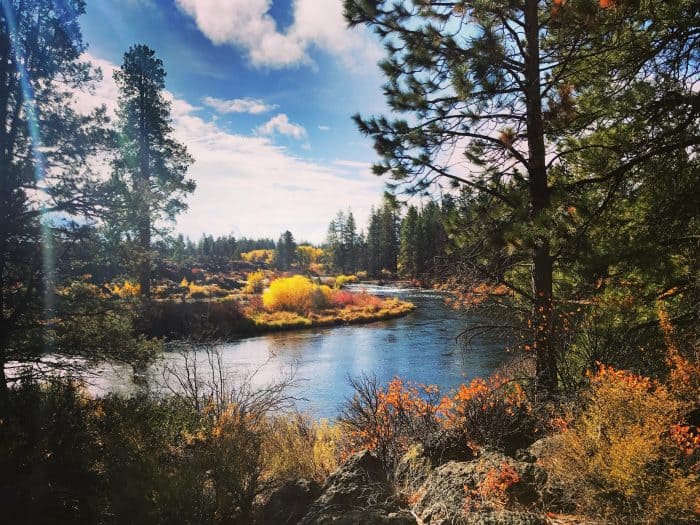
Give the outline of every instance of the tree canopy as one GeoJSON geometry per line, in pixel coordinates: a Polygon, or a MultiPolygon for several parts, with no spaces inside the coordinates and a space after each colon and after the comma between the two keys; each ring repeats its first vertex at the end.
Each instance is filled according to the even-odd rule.
{"type": "Polygon", "coordinates": [[[571,300],[556,280],[567,260],[579,251],[594,225],[623,195],[622,188],[658,157],[676,152],[687,155],[699,142],[697,92],[698,27],[693,1],[629,2],[507,0],[436,2],[345,1],[345,15],[350,25],[367,24],[383,39],[388,57],[380,64],[387,78],[384,90],[393,116],[354,117],[361,132],[372,137],[381,160],[374,167],[375,173],[390,176],[394,190],[420,194],[445,185],[459,188],[479,210],[478,222],[493,226],[463,240],[472,277],[505,285],[531,304],[528,345],[536,356],[538,381],[544,392],[556,391],[559,358],[554,340],[561,308],[571,300]],[[478,254],[490,253],[488,265],[478,254]]]}

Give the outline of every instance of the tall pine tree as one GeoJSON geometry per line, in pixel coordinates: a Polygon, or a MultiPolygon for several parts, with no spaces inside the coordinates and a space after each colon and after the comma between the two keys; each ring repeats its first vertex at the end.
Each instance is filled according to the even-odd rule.
{"type": "MultiPolygon", "coordinates": [[[[475,249],[468,250],[481,279],[492,280],[509,287],[531,306],[526,325],[536,362],[536,379],[542,393],[554,394],[558,381],[557,315],[554,306],[565,304],[568,298],[554,298],[556,267],[563,262],[561,254],[576,246],[591,224],[613,203],[624,180],[643,163],[656,156],[700,143],[688,127],[697,128],[696,80],[697,48],[697,6],[690,0],[645,3],[627,2],[512,0],[421,2],[345,0],[345,13],[349,24],[367,24],[384,40],[389,57],[380,65],[388,78],[385,92],[392,111],[409,114],[407,118],[355,118],[360,131],[372,137],[381,159],[374,172],[392,176],[397,188],[416,194],[443,182],[462,187],[489,221],[495,209],[502,233],[491,248],[505,265],[496,265],[497,271],[480,263],[475,249]],[[561,210],[576,208],[583,193],[598,195],[589,220],[574,225],[561,210]],[[595,177],[580,167],[597,165],[595,177]],[[526,279],[519,270],[527,265],[531,269],[526,279]]],[[[472,248],[484,247],[483,239],[475,239],[472,248]]]]}
{"type": "Polygon", "coordinates": [[[155,56],[155,52],[144,45],[134,45],[125,53],[123,64],[113,75],[119,89],[118,125],[119,139],[119,150],[114,166],[115,179],[121,189],[125,223],[136,239],[135,257],[138,265],[138,276],[142,297],[150,298],[152,257],[152,237],[159,221],[172,219],[187,207],[183,198],[195,188],[194,182],[186,178],[186,173],[193,160],[187,152],[186,147],[174,139],[170,113],[171,103],[165,98],[165,72],[162,61],[155,56]]]}
{"type": "Polygon", "coordinates": [[[2,0],[0,8],[0,153],[0,406],[7,391],[5,365],[8,360],[26,360],[34,357],[43,350],[40,329],[44,307],[51,308],[41,300],[51,296],[55,271],[58,267],[52,247],[53,239],[60,233],[55,216],[78,213],[88,218],[94,214],[96,202],[96,183],[89,175],[86,162],[104,138],[105,113],[103,107],[87,116],[76,113],[73,103],[75,91],[91,84],[98,77],[90,65],[80,60],[85,49],[78,21],[85,8],[84,0],[67,0],[60,2],[49,0],[2,0]]]}

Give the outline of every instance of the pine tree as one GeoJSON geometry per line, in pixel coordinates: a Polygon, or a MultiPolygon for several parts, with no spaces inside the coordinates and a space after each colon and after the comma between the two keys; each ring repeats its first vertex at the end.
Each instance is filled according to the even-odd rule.
{"type": "Polygon", "coordinates": [[[285,271],[290,269],[292,265],[296,263],[296,256],[297,246],[292,233],[287,229],[280,237],[276,246],[275,261],[275,265],[279,270],[283,270],[285,271]]]}
{"type": "Polygon", "coordinates": [[[367,259],[367,271],[370,276],[375,277],[381,275],[382,263],[381,225],[381,212],[373,208],[371,211],[366,243],[367,259]]]}
{"type": "Polygon", "coordinates": [[[354,274],[357,270],[357,232],[355,220],[352,212],[350,210],[347,215],[342,234],[343,258],[343,262],[342,266],[344,274],[352,273],[354,274]]]}
{"type": "Polygon", "coordinates": [[[400,234],[400,246],[398,267],[401,275],[407,277],[414,278],[418,277],[420,264],[419,260],[420,244],[419,231],[420,225],[418,212],[415,206],[409,206],[406,216],[402,219],[400,234]]]}
{"type": "Polygon", "coordinates": [[[139,247],[134,255],[138,262],[138,271],[141,293],[144,298],[150,298],[152,256],[151,243],[156,223],[161,219],[171,220],[187,207],[183,198],[195,188],[194,182],[186,178],[186,173],[193,160],[184,146],[174,139],[170,113],[171,105],[164,94],[166,73],[162,61],[155,56],[155,52],[144,45],[134,45],[125,53],[123,65],[113,75],[119,89],[118,114],[119,150],[114,166],[114,175],[121,188],[127,228],[135,233],[139,247]]]}
{"type": "Polygon", "coordinates": [[[645,3],[631,2],[569,2],[526,0],[455,1],[396,3],[389,0],[345,0],[345,15],[350,25],[366,24],[385,40],[388,57],[381,65],[388,79],[385,90],[390,108],[409,118],[355,118],[361,132],[372,137],[381,159],[374,172],[392,176],[396,190],[416,194],[443,183],[461,187],[480,211],[477,224],[495,221],[499,227],[480,238],[469,239],[468,259],[477,278],[504,284],[530,304],[530,314],[525,325],[536,360],[537,383],[543,393],[552,394],[557,390],[559,350],[556,345],[557,306],[567,301],[555,300],[555,266],[563,262],[562,254],[574,249],[594,222],[611,206],[622,184],[644,162],[657,156],[698,144],[695,84],[698,57],[697,6],[690,0],[645,3]],[[575,224],[562,218],[561,209],[577,208],[585,192],[599,196],[587,221],[575,224]],[[496,255],[498,264],[481,264],[484,250],[496,255]],[[527,265],[531,268],[528,280],[517,270],[527,265]],[[590,166],[596,166],[597,175],[590,176],[590,166]],[[486,247],[484,239],[494,239],[494,244],[486,247]]]}
{"type": "Polygon", "coordinates": [[[29,2],[18,0],[3,0],[0,12],[0,149],[0,406],[6,394],[5,362],[12,359],[25,359],[43,350],[39,330],[43,307],[50,308],[53,280],[59,265],[52,250],[52,242],[61,233],[52,216],[79,213],[86,217],[94,217],[99,204],[95,181],[89,177],[86,161],[104,139],[105,112],[103,107],[87,116],[77,114],[72,104],[75,90],[89,86],[97,77],[91,66],[80,58],[85,49],[78,21],[85,10],[84,0],[36,0],[29,2]]]}

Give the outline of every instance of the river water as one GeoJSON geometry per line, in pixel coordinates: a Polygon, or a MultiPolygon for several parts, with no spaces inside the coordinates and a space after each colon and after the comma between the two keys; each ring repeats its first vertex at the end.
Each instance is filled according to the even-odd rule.
{"type": "MultiPolygon", "coordinates": [[[[337,415],[342,404],[353,392],[347,378],[370,374],[384,384],[396,376],[419,383],[436,384],[446,391],[477,376],[487,376],[508,358],[503,341],[476,340],[467,348],[455,338],[466,326],[478,322],[477,318],[449,308],[442,293],[422,289],[362,286],[371,294],[396,297],[413,302],[417,307],[415,311],[402,318],[366,324],[275,333],[223,343],[216,346],[224,368],[230,373],[242,375],[255,374],[252,381],[256,386],[272,383],[293,371],[296,384],[289,390],[299,408],[316,417],[332,417],[337,415]]],[[[95,393],[116,392],[128,394],[137,388],[131,379],[131,369],[107,366],[100,376],[92,380],[92,388],[95,393]]],[[[178,353],[166,352],[163,362],[150,370],[151,379],[157,379],[164,364],[177,367],[184,358],[178,353]]],[[[193,355],[204,361],[206,353],[204,348],[192,348],[193,355]]]]}

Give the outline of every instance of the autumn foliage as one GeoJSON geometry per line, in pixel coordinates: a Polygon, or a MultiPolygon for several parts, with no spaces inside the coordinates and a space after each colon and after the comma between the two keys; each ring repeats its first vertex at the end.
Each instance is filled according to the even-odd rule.
{"type": "Polygon", "coordinates": [[[449,394],[441,394],[437,386],[416,384],[395,378],[384,387],[378,385],[376,381],[368,378],[352,382],[356,392],[353,399],[347,404],[342,419],[349,430],[349,444],[352,451],[367,449],[375,451],[389,469],[409,450],[411,445],[431,439],[438,432],[446,432],[453,436],[458,436],[463,445],[472,449],[482,446],[497,448],[510,452],[527,445],[537,432],[531,406],[521,386],[497,375],[487,380],[478,378],[449,394]]]}
{"type": "Polygon", "coordinates": [[[306,277],[296,275],[291,277],[276,279],[263,294],[263,306],[270,311],[289,311],[303,314],[323,308],[330,303],[331,295],[331,290],[328,286],[316,284],[306,277]]]}
{"type": "Polygon", "coordinates": [[[247,276],[247,280],[246,285],[244,289],[245,293],[254,294],[259,294],[263,292],[264,286],[265,277],[264,272],[260,271],[256,271],[254,272],[250,272],[247,276]]]}
{"type": "Polygon", "coordinates": [[[700,480],[698,476],[700,443],[696,429],[680,423],[692,405],[677,396],[674,391],[658,381],[622,370],[602,366],[590,379],[590,390],[585,394],[583,410],[570,418],[569,424],[554,440],[552,448],[543,460],[557,484],[566,490],[569,500],[575,502],[587,513],[634,523],[673,523],[690,521],[700,502],[700,480]]]}

